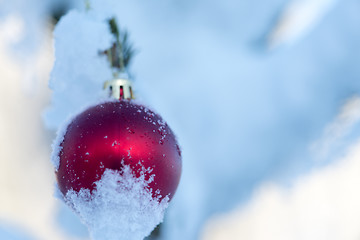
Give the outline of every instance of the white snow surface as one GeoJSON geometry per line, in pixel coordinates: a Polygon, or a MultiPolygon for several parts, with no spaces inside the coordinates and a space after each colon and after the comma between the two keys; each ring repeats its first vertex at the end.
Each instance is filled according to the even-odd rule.
{"type": "Polygon", "coordinates": [[[51,161],[56,171],[57,171],[60,165],[60,159],[59,155],[61,150],[62,150],[62,147],[60,146],[64,139],[65,133],[66,135],[67,128],[69,124],[72,120],[74,118],[71,118],[62,125],[58,130],[55,138],[52,144],[52,148],[51,161]]]}
{"type": "Polygon", "coordinates": [[[150,169],[143,170],[143,174],[139,177],[134,176],[130,166],[125,166],[120,174],[119,171],[107,169],[100,180],[96,184],[96,189],[92,193],[87,189],[81,189],[79,193],[72,190],[68,191],[65,197],[65,201],[80,217],[84,224],[88,227],[92,239],[97,240],[107,239],[108,240],[140,240],[149,235],[156,225],[162,222],[166,208],[167,208],[169,199],[167,196],[160,201],[152,197],[152,191],[147,188],[148,184],[153,181],[153,175],[149,180],[145,180],[145,173],[151,173],[150,169]]]}
{"type": "Polygon", "coordinates": [[[100,56],[99,52],[104,50],[110,47],[114,37],[111,35],[107,21],[100,21],[97,16],[88,12],[84,12],[73,10],[61,18],[54,31],[55,45],[55,62],[51,74],[49,86],[53,90],[52,105],[50,109],[46,112],[44,117],[47,127],[56,128],[64,121],[66,116],[73,115],[79,108],[79,106],[83,106],[101,97],[103,84],[107,80],[111,79],[112,73],[105,56],[100,56]]]}
{"type": "Polygon", "coordinates": [[[284,44],[286,45],[293,44],[298,41],[305,36],[312,30],[315,28],[315,27],[331,9],[335,6],[336,0],[293,0],[286,6],[282,12],[278,22],[274,28],[271,32],[268,38],[268,47],[272,49],[284,44]]]}

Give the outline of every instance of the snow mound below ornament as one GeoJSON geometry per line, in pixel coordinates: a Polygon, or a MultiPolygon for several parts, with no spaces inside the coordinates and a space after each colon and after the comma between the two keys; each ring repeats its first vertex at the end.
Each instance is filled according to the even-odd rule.
{"type": "Polygon", "coordinates": [[[160,201],[159,197],[153,198],[152,190],[148,188],[148,184],[154,180],[153,175],[147,181],[144,174],[152,171],[149,169],[143,169],[144,171],[140,177],[135,176],[130,166],[124,166],[121,173],[119,171],[107,169],[102,176],[101,180],[96,182],[96,189],[91,192],[89,189],[82,189],[78,192],[70,190],[63,196],[65,201],[80,217],[83,222],[89,229],[92,239],[97,240],[105,239],[110,240],[139,240],[149,235],[154,228],[162,221],[165,210],[168,205],[169,198],[165,197],[160,201]]]}

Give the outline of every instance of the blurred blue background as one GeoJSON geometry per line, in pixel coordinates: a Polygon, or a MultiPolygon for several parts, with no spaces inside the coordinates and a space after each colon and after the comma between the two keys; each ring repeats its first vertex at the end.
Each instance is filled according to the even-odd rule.
{"type": "MultiPolygon", "coordinates": [[[[291,188],[294,180],[312,170],[326,167],[343,155],[359,136],[359,131],[357,115],[349,122],[336,122],[337,117],[344,104],[356,98],[360,88],[360,27],[360,2],[356,0],[333,1],[327,0],[318,0],[224,1],[142,1],[117,1],[119,23],[129,30],[131,39],[138,51],[131,66],[138,95],[164,117],[177,135],[183,151],[183,172],[181,183],[168,211],[161,229],[161,239],[199,239],[205,224],[213,216],[230,211],[251,201],[254,190],[264,182],[271,181],[283,187],[291,188]],[[335,124],[343,125],[342,133],[326,128],[335,119],[335,124]]],[[[40,124],[38,133],[26,132],[29,140],[37,133],[39,141],[32,149],[42,149],[41,161],[37,159],[30,160],[45,166],[44,171],[48,171],[40,182],[53,182],[52,169],[48,163],[51,139],[57,127],[66,117],[68,113],[55,104],[50,111],[52,93],[46,88],[52,63],[51,33],[54,21],[54,17],[73,8],[80,9],[82,4],[69,1],[16,1],[0,2],[0,46],[2,67],[11,65],[18,75],[5,74],[9,69],[0,71],[3,85],[1,89],[3,105],[0,111],[0,125],[14,129],[10,134],[20,134],[12,118],[24,118],[24,112],[20,110],[32,99],[36,107],[34,124],[40,124]],[[19,113],[9,118],[12,104],[18,105],[19,113]],[[10,95],[9,89],[22,88],[10,95]],[[22,101],[10,101],[21,96],[22,101]]],[[[44,239],[53,233],[54,239],[86,238],[86,234],[73,215],[58,203],[52,203],[48,215],[37,225],[21,219],[23,215],[7,210],[12,201],[5,202],[0,210],[0,219],[19,223],[19,228],[31,228],[36,239],[44,239]],[[52,217],[55,231],[40,231],[46,224],[44,219],[52,217]],[[70,221],[75,222],[66,228],[65,223],[70,221]]],[[[1,161],[11,165],[10,148],[1,148],[1,161]]],[[[5,198],[13,194],[13,188],[7,188],[5,177],[1,186],[5,188],[5,198]]],[[[20,155],[17,160],[21,169],[23,159],[20,155]]],[[[46,201],[57,201],[50,196],[46,201]]],[[[8,139],[4,132],[2,142],[8,139]]],[[[47,185],[50,195],[52,186],[47,185]]]]}

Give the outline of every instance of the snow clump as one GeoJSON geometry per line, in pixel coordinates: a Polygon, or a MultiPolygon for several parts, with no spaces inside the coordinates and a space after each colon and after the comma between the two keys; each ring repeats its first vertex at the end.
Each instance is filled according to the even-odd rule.
{"type": "Polygon", "coordinates": [[[157,225],[162,222],[169,201],[168,197],[163,198],[160,202],[160,198],[153,199],[152,190],[148,188],[148,184],[153,181],[153,176],[147,181],[143,172],[140,177],[135,177],[130,167],[125,165],[121,172],[114,170],[107,169],[102,176],[101,180],[96,183],[96,189],[92,192],[88,189],[81,189],[78,193],[70,189],[64,197],[65,202],[79,215],[84,224],[88,227],[92,239],[97,240],[140,240],[148,236],[157,225]]]}
{"type": "Polygon", "coordinates": [[[100,21],[97,17],[90,13],[73,10],[61,18],[54,31],[55,49],[55,62],[51,74],[49,85],[53,91],[51,107],[44,113],[44,120],[47,127],[54,129],[58,128],[67,118],[75,113],[80,108],[92,102],[96,99],[103,97],[103,86],[104,82],[112,78],[112,71],[106,57],[99,53],[109,48],[114,41],[114,37],[111,33],[109,25],[106,19],[100,21]]]}

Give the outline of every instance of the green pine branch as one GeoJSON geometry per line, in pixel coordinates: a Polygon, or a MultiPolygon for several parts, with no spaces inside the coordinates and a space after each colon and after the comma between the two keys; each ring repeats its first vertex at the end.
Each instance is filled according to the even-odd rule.
{"type": "Polygon", "coordinates": [[[113,34],[115,38],[115,42],[114,42],[112,47],[106,50],[104,53],[106,53],[110,62],[112,67],[116,69],[120,72],[124,72],[129,65],[135,52],[132,43],[130,43],[129,39],[129,35],[127,31],[125,30],[121,31],[117,22],[115,18],[115,16],[108,21],[109,23],[111,33],[113,34]]]}

